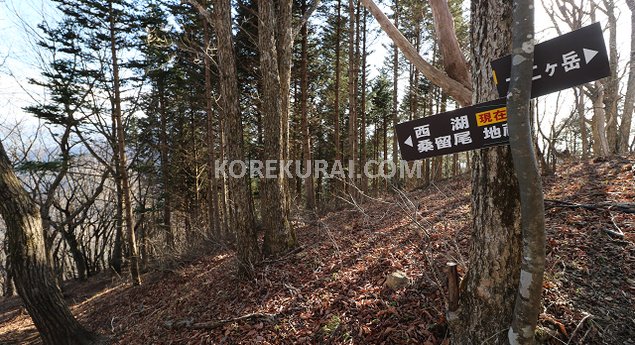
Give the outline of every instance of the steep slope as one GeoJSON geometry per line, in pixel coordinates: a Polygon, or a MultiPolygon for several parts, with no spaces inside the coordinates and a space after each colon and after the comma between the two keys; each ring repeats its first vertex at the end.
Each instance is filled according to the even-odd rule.
{"type": "MultiPolygon", "coordinates": [[[[318,343],[401,344],[440,344],[449,342],[444,320],[445,264],[449,261],[462,262],[469,248],[470,216],[470,176],[462,176],[407,193],[408,200],[398,196],[384,199],[367,199],[361,207],[328,214],[311,225],[296,221],[301,248],[278,261],[262,264],[254,280],[238,279],[233,252],[216,248],[213,253],[174,269],[147,273],[142,287],[134,287],[104,274],[94,278],[88,286],[74,283],[66,289],[75,314],[89,327],[111,336],[115,344],[314,344],[318,343]],[[409,285],[395,291],[385,285],[386,276],[398,270],[409,277],[409,285]]],[[[632,159],[603,162],[569,163],[560,167],[557,175],[545,178],[546,198],[554,201],[547,203],[548,252],[544,299],[545,313],[541,316],[542,336],[549,343],[603,343],[613,344],[635,342],[635,272],[635,215],[600,203],[635,203],[635,182],[632,159]],[[614,234],[623,231],[623,237],[614,234]]],[[[38,343],[30,320],[15,298],[0,301],[0,344],[38,343]]]]}

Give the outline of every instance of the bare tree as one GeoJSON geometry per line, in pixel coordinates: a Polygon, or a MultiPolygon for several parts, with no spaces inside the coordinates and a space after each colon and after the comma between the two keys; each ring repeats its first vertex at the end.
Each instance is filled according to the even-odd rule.
{"type": "Polygon", "coordinates": [[[15,279],[17,289],[45,344],[95,344],[97,337],[82,327],[72,315],[64,300],[61,292],[56,284],[49,267],[42,234],[42,223],[37,205],[33,201],[27,194],[14,172],[2,144],[0,142],[0,197],[3,201],[0,205],[0,213],[6,223],[12,272],[15,279]]]}
{"type": "Polygon", "coordinates": [[[628,147],[631,129],[632,119],[635,101],[635,0],[625,0],[631,12],[631,41],[629,66],[629,75],[627,85],[627,89],[624,101],[624,109],[620,126],[619,143],[619,153],[624,154],[628,152],[628,147]]]}

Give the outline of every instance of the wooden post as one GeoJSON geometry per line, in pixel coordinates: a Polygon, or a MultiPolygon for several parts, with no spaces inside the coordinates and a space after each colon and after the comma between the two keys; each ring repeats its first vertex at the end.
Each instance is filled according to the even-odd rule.
{"type": "Polygon", "coordinates": [[[447,264],[448,272],[447,270],[448,278],[448,312],[453,313],[458,309],[459,299],[459,280],[457,267],[457,263],[453,262],[448,262],[447,264]]]}

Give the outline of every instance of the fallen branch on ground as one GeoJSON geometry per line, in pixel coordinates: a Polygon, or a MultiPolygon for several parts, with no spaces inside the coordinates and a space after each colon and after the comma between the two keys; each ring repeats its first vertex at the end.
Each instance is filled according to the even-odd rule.
{"type": "Polygon", "coordinates": [[[276,314],[256,313],[252,313],[241,316],[233,318],[215,321],[204,322],[200,322],[196,323],[191,319],[182,320],[178,321],[173,321],[169,320],[164,322],[164,327],[168,329],[200,329],[209,330],[214,329],[229,323],[244,321],[255,320],[265,320],[271,322],[275,321],[276,314]]]}
{"type": "Polygon", "coordinates": [[[281,257],[274,259],[270,259],[264,260],[260,263],[265,264],[271,264],[280,262],[284,261],[288,259],[294,255],[302,251],[306,248],[305,244],[295,248],[285,254],[281,257]]]}
{"type": "Polygon", "coordinates": [[[570,208],[579,208],[591,210],[608,210],[615,211],[632,214],[635,214],[635,203],[623,203],[607,202],[603,202],[592,204],[581,204],[573,203],[565,201],[545,199],[545,208],[563,207],[570,208]]]}

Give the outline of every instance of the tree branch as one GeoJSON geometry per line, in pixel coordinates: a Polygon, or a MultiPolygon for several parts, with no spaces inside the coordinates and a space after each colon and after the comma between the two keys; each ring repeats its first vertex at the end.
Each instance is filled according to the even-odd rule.
{"type": "Polygon", "coordinates": [[[439,87],[463,106],[471,105],[472,101],[472,90],[460,82],[450,77],[445,73],[439,70],[423,59],[416,49],[402,34],[372,0],[362,0],[363,5],[367,8],[376,19],[382,28],[409,61],[413,63],[420,72],[435,85],[439,87]]]}

